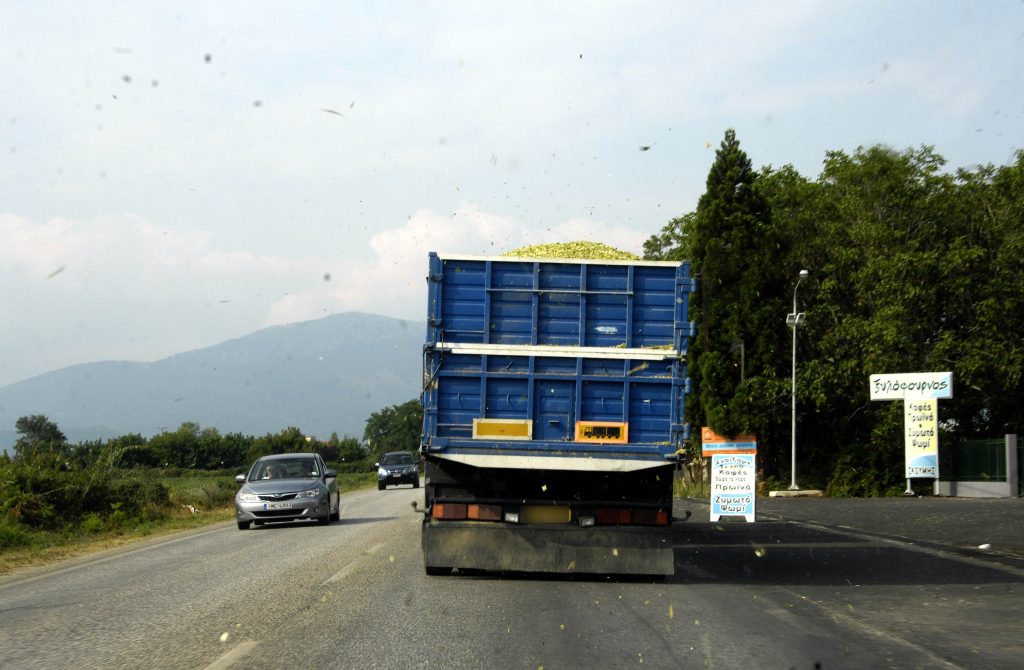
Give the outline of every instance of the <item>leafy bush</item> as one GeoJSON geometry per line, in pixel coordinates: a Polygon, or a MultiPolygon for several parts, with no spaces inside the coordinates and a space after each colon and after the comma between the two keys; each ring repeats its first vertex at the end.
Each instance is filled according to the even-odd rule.
{"type": "Polygon", "coordinates": [[[197,510],[208,510],[228,505],[232,503],[237,486],[232,477],[225,476],[205,477],[182,477],[171,480],[166,480],[169,488],[169,502],[174,508],[191,507],[197,510]]]}
{"type": "MultiPolygon", "coordinates": [[[[97,462],[85,468],[42,467],[37,463],[10,462],[4,465],[0,481],[4,482],[4,492],[0,499],[0,514],[9,520],[32,529],[58,530],[78,526],[91,517],[106,519],[114,527],[128,522],[151,520],[165,515],[169,502],[167,489],[156,479],[135,474],[126,477],[120,472],[97,462]]],[[[98,521],[92,520],[91,524],[95,527],[98,521]]]]}
{"type": "Polygon", "coordinates": [[[109,503],[114,512],[110,515],[114,517],[119,515],[126,521],[131,519],[144,520],[153,520],[165,516],[170,502],[168,488],[154,478],[142,478],[123,479],[113,482],[109,488],[110,499],[109,503]]]}
{"type": "Polygon", "coordinates": [[[903,470],[893,463],[893,458],[881,453],[880,449],[871,444],[852,446],[837,459],[826,492],[831,497],[870,497],[899,495],[904,489],[899,476],[903,470]]]}
{"type": "Polygon", "coordinates": [[[29,531],[17,522],[9,518],[4,518],[0,517],[0,550],[29,546],[31,542],[31,535],[29,531]]]}
{"type": "Polygon", "coordinates": [[[92,512],[85,516],[80,526],[81,532],[88,534],[93,534],[101,532],[106,529],[106,524],[100,515],[94,512],[92,512]]]}

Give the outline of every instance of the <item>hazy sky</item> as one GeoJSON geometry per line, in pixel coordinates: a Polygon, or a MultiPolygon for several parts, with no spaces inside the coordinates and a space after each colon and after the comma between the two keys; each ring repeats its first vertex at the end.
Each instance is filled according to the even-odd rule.
{"type": "Polygon", "coordinates": [[[755,166],[793,164],[803,175],[816,178],[826,151],[883,143],[898,149],[930,144],[955,167],[1010,162],[1024,132],[1024,4],[1018,0],[973,2],[527,2],[8,2],[0,4],[0,386],[67,365],[98,360],[151,360],[251,333],[262,327],[355,310],[423,320],[427,252],[496,253],[538,242],[596,239],[635,252],[671,218],[694,210],[725,128],[732,127],[755,166]]]}

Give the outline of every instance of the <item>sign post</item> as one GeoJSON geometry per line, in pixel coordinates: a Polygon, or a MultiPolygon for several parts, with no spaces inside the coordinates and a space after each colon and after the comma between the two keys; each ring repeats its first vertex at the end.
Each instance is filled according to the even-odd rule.
{"type": "Polygon", "coordinates": [[[939,478],[938,447],[938,399],[952,399],[952,372],[938,372],[933,373],[883,374],[871,375],[869,382],[871,400],[904,400],[904,437],[906,490],[904,495],[912,495],[911,478],[939,478]]]}
{"type": "Polygon", "coordinates": [[[743,516],[747,522],[754,522],[756,518],[756,436],[745,435],[734,438],[726,438],[718,435],[709,428],[704,426],[701,433],[702,455],[711,458],[711,493],[710,522],[716,522],[723,516],[743,516]]]}

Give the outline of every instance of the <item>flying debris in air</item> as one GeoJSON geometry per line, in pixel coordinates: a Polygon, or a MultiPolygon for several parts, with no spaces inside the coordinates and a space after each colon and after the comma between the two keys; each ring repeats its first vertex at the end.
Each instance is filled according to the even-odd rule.
{"type": "Polygon", "coordinates": [[[67,265],[63,265],[51,272],[47,277],[47,279],[50,279],[58,275],[65,270],[66,266],[67,265]]]}
{"type": "Polygon", "coordinates": [[[336,110],[328,108],[321,108],[321,111],[334,115],[338,116],[345,117],[346,115],[336,110]]]}

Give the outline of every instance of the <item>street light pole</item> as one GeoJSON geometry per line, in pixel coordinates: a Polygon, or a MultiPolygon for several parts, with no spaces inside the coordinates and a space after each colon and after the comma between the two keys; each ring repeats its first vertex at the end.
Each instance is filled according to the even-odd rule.
{"type": "Polygon", "coordinates": [[[805,314],[797,311],[797,290],[801,281],[808,276],[808,270],[800,270],[793,294],[793,312],[787,315],[787,324],[791,325],[793,330],[792,341],[792,365],[791,388],[791,407],[792,411],[791,426],[791,482],[789,490],[795,491],[800,489],[796,483],[796,397],[795,393],[796,381],[796,360],[797,328],[803,321],[805,314]]]}

